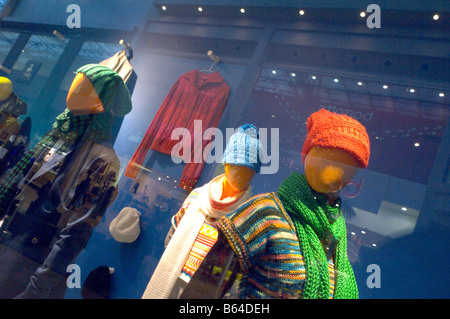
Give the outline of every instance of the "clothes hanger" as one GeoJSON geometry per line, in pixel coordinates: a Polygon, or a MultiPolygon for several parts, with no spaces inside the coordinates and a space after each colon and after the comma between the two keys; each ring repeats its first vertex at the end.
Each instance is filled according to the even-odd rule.
{"type": "Polygon", "coordinates": [[[213,67],[218,63],[215,62],[213,63],[212,64],[208,70],[201,70],[198,72],[207,73],[212,73],[216,71],[212,69],[214,68],[213,67]]]}
{"type": "Polygon", "coordinates": [[[217,71],[213,70],[214,66],[220,62],[220,60],[218,56],[214,54],[212,50],[209,50],[207,53],[207,54],[213,62],[209,69],[207,70],[201,70],[198,72],[208,73],[212,73],[217,71]]]}
{"type": "Polygon", "coordinates": [[[127,54],[127,58],[130,62],[133,57],[133,51],[130,44],[125,42],[122,38],[119,42],[119,44],[123,46],[127,54]]]}

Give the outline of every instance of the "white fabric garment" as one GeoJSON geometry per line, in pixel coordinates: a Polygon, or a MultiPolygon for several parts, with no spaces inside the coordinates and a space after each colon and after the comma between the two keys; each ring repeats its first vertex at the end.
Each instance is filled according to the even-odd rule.
{"type": "MultiPolygon", "coordinates": [[[[224,175],[220,175],[207,184],[194,190],[193,192],[198,192],[198,200],[192,202],[186,211],[163,254],[143,294],[142,299],[167,299],[171,294],[172,290],[180,275],[196,238],[206,217],[214,218],[218,219],[234,211],[239,205],[243,203],[251,197],[251,185],[240,197],[240,198],[231,205],[227,206],[225,210],[219,210],[211,208],[209,197],[210,186],[217,190],[217,181],[222,179],[224,175]]],[[[211,191],[216,201],[220,201],[221,192],[219,193],[211,191]]]]}

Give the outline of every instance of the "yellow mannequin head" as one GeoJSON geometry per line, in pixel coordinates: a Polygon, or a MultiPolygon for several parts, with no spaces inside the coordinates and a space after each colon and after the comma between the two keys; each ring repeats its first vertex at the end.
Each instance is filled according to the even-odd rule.
{"type": "Polygon", "coordinates": [[[69,90],[66,101],[67,108],[73,112],[76,116],[88,114],[93,114],[105,112],[101,101],[90,80],[85,74],[80,72],[76,75],[74,80],[69,90]]]}
{"type": "Polygon", "coordinates": [[[250,184],[256,172],[252,169],[248,167],[226,163],[224,166],[225,170],[225,177],[226,181],[223,187],[228,187],[236,193],[245,190],[250,184]]]}
{"type": "Polygon", "coordinates": [[[316,191],[322,193],[333,193],[338,191],[346,185],[357,173],[359,169],[357,160],[349,153],[343,150],[330,148],[326,148],[318,146],[315,146],[310,149],[305,158],[305,176],[310,186],[316,191]]]}
{"type": "Polygon", "coordinates": [[[0,101],[2,101],[6,99],[11,95],[12,91],[12,83],[8,78],[4,77],[0,77],[0,101]]]}

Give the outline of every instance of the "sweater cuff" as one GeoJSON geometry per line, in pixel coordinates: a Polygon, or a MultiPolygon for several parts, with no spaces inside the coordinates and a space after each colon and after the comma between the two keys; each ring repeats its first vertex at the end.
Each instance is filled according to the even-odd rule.
{"type": "Polygon", "coordinates": [[[225,236],[229,244],[236,256],[239,261],[241,267],[244,272],[247,272],[252,265],[250,261],[250,253],[248,248],[243,238],[240,233],[236,228],[234,224],[226,217],[221,217],[216,223],[216,225],[225,236]]]}

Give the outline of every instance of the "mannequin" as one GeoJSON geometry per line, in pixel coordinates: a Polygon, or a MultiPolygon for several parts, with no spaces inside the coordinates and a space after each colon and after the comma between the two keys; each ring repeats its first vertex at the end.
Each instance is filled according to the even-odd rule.
{"type": "Polygon", "coordinates": [[[131,100],[128,90],[120,76],[109,68],[91,63],[80,68],[69,90],[66,105],[66,110],[57,117],[52,130],[24,156],[12,170],[0,182],[0,208],[7,214],[1,228],[2,234],[0,241],[3,248],[0,253],[0,290],[3,298],[63,298],[65,288],[57,295],[58,288],[65,287],[67,266],[73,263],[87,244],[94,228],[100,221],[107,208],[112,202],[117,194],[117,179],[120,168],[120,162],[110,142],[111,128],[114,115],[123,116],[131,110],[131,100]],[[8,265],[15,265],[24,269],[20,277],[8,265]],[[8,271],[12,272],[15,278],[14,286],[8,280],[8,271]]]}
{"type": "Polygon", "coordinates": [[[333,204],[337,198],[339,190],[340,190],[351,180],[355,177],[359,170],[358,164],[351,154],[345,151],[338,149],[331,149],[318,146],[313,146],[305,158],[305,176],[308,183],[315,191],[326,194],[330,204],[333,204]]]}
{"type": "Polygon", "coordinates": [[[174,298],[180,298],[184,290],[189,286],[191,279],[217,240],[218,231],[215,225],[217,219],[232,212],[242,203],[251,197],[251,181],[260,168],[262,151],[256,128],[252,125],[246,124],[238,128],[237,132],[231,137],[225,150],[223,160],[225,172],[201,187],[194,189],[185,200],[181,208],[172,219],[173,225],[166,238],[166,249],[143,295],[143,299],[174,298]]]}
{"type": "Polygon", "coordinates": [[[75,77],[72,83],[67,96],[66,101],[67,108],[72,111],[75,116],[90,114],[95,114],[105,112],[101,101],[92,83],[87,76],[83,73],[78,73],[75,77]]]}
{"type": "Polygon", "coordinates": [[[225,176],[223,180],[223,192],[221,198],[222,199],[235,196],[238,193],[248,188],[256,172],[252,169],[244,166],[236,165],[225,163],[224,168],[225,172],[225,176]]]}
{"type": "Polygon", "coordinates": [[[27,111],[27,106],[25,102],[19,98],[12,91],[12,83],[8,78],[0,77],[0,178],[6,170],[15,165],[17,159],[21,157],[28,146],[29,133],[31,126],[31,119],[27,118],[21,123],[18,119],[19,115],[24,115],[27,111]]]}
{"type": "Polygon", "coordinates": [[[333,113],[323,109],[309,116],[307,123],[307,134],[302,151],[302,160],[305,166],[305,174],[293,173],[282,183],[277,193],[270,193],[254,196],[232,213],[219,219],[216,224],[220,231],[218,242],[223,242],[231,248],[239,261],[238,271],[243,273],[238,298],[358,298],[358,292],[352,268],[348,259],[345,224],[340,205],[339,191],[355,176],[359,169],[367,167],[370,153],[370,142],[366,131],[362,124],[350,117],[333,113]]]}

